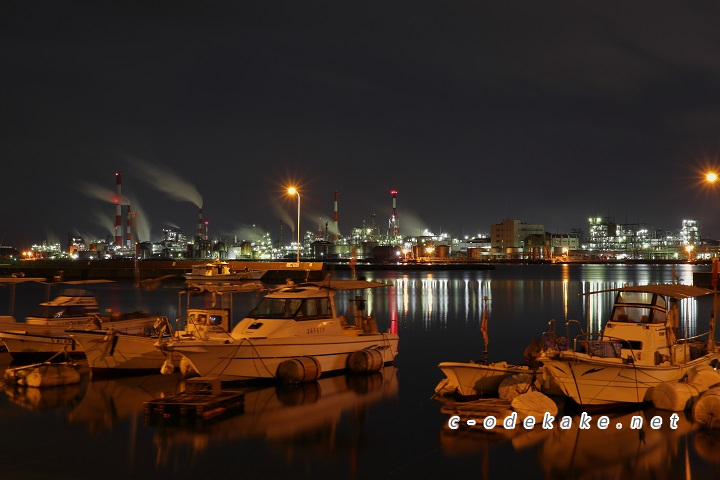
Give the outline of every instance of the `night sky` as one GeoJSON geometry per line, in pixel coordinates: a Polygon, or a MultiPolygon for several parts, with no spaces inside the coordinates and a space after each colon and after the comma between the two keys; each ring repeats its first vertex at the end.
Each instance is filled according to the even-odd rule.
{"type": "Polygon", "coordinates": [[[190,235],[196,232],[199,206],[212,236],[229,235],[253,241],[267,229],[276,240],[282,223],[286,244],[293,239],[298,205],[285,189],[297,185],[301,194],[302,232],[332,222],[334,193],[338,192],[339,230],[343,235],[374,220],[385,231],[392,208],[390,190],[396,189],[400,234],[416,235],[425,230],[473,236],[508,218],[544,225],[551,234],[586,228],[588,216],[612,216],[619,223],[641,223],[650,228],[677,230],[685,217],[699,220],[703,236],[720,237],[720,194],[701,183],[703,171],[720,162],[720,3],[712,1],[561,2],[475,1],[286,2],[258,1],[133,2],[3,2],[0,6],[0,148],[2,159],[2,222],[0,244],[23,248],[45,241],[66,244],[69,233],[100,240],[113,235],[115,172],[122,172],[122,192],[136,214],[139,240],[160,241],[163,227],[177,226],[190,235]]]}

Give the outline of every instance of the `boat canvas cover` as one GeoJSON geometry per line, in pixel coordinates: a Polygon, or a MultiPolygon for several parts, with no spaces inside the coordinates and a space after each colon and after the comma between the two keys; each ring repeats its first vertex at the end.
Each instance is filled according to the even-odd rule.
{"type": "Polygon", "coordinates": [[[373,288],[383,287],[387,287],[390,285],[386,283],[362,280],[327,280],[322,282],[315,282],[303,283],[297,286],[310,285],[338,290],[349,290],[373,288]]]}
{"type": "Polygon", "coordinates": [[[629,286],[618,288],[588,292],[580,295],[588,295],[607,292],[639,292],[652,293],[680,299],[696,297],[717,293],[716,291],[690,285],[676,284],[655,284],[651,285],[645,285],[629,286]]]}

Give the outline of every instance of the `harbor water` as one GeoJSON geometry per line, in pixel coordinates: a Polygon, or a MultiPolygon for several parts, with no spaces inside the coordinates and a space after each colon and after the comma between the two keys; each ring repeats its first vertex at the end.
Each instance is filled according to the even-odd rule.
{"type": "MultiPolygon", "coordinates": [[[[511,478],[720,478],[720,432],[699,428],[684,412],[680,429],[667,428],[669,413],[650,410],[612,413],[610,429],[600,430],[593,421],[589,429],[536,428],[500,434],[485,432],[481,426],[452,430],[433,391],[443,377],[437,366],[442,361],[490,360],[521,364],[525,348],[554,322],[559,334],[564,334],[567,320],[576,320],[585,328],[588,311],[607,315],[612,296],[603,296],[595,303],[588,303],[582,293],[633,284],[670,282],[693,283],[693,272],[710,270],[707,266],[677,265],[498,265],[494,271],[379,271],[357,272],[370,280],[386,282],[390,287],[368,292],[366,312],[375,317],[381,331],[389,328],[391,319],[397,321],[400,338],[399,355],[395,364],[374,375],[338,375],[296,387],[257,386],[247,389],[243,407],[212,418],[145,416],[144,403],[178,393],[187,386],[179,374],[91,379],[84,364],[81,384],[36,389],[5,386],[0,398],[0,461],[2,478],[33,479],[133,478],[137,479],[288,478],[302,479],[459,478],[502,479],[511,478]],[[486,349],[480,329],[483,308],[487,308],[489,342],[486,349]],[[630,430],[630,416],[647,418],[641,430],[630,430]],[[666,421],[662,429],[651,429],[649,420],[657,415],[666,421]]],[[[150,291],[135,288],[131,282],[82,286],[96,293],[101,309],[120,311],[143,309],[175,319],[186,303],[178,284],[162,284],[150,291]]],[[[20,319],[31,313],[38,303],[60,292],[58,286],[25,284],[16,286],[13,304],[9,289],[0,290],[0,314],[12,313],[20,319]]],[[[250,310],[257,300],[257,293],[239,293],[231,297],[235,322],[250,310]]],[[[705,330],[713,304],[709,296],[686,308],[698,314],[698,330],[705,330]]],[[[14,364],[6,352],[0,356],[2,370],[14,364]]],[[[340,271],[335,278],[350,278],[351,271],[340,271]]],[[[338,294],[337,302],[343,310],[345,294],[338,294]]],[[[213,302],[211,297],[197,298],[190,302],[213,302]]]]}

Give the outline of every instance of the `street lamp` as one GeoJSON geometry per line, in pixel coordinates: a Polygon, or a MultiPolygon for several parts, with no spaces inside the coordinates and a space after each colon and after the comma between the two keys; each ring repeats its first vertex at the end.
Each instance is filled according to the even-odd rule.
{"type": "Polygon", "coordinates": [[[297,205],[298,207],[297,220],[297,263],[301,262],[300,261],[300,220],[300,195],[298,190],[294,187],[290,187],[287,192],[291,195],[297,195],[297,205]]]}

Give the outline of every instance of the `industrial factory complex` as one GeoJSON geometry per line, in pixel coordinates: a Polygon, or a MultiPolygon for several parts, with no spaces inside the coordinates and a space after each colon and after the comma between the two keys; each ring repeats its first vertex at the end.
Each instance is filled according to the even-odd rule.
{"type": "MultiPolygon", "coordinates": [[[[0,255],[5,259],[44,259],[69,258],[89,260],[99,259],[184,260],[214,259],[244,261],[279,261],[292,260],[335,262],[351,261],[395,263],[466,262],[487,262],[512,260],[557,261],[618,260],[628,259],[647,260],[689,260],[711,258],[717,250],[716,243],[701,239],[698,222],[686,219],[673,231],[653,229],[641,224],[622,224],[609,217],[589,218],[587,231],[576,230],[564,233],[548,233],[543,225],[526,223],[516,219],[507,219],[489,226],[489,233],[470,237],[457,238],[449,234],[435,235],[429,232],[422,235],[407,235],[401,230],[397,204],[397,190],[390,191],[392,204],[388,209],[388,217],[377,222],[374,216],[369,224],[352,228],[350,235],[342,236],[331,232],[338,232],[338,192],[334,193],[332,230],[328,224],[313,231],[307,231],[285,244],[281,238],[272,238],[268,232],[259,234],[257,239],[242,239],[211,235],[201,207],[197,211],[197,229],[193,232],[184,232],[177,228],[164,228],[160,242],[138,241],[134,226],[135,215],[129,204],[123,204],[121,173],[115,173],[115,225],[114,235],[103,239],[90,239],[70,234],[66,245],[41,243],[23,252],[10,247],[0,247],[0,255]]],[[[298,221],[300,216],[300,201],[298,193],[298,221]]]]}

